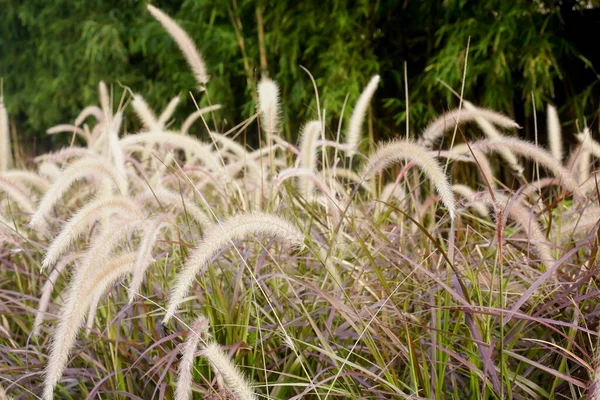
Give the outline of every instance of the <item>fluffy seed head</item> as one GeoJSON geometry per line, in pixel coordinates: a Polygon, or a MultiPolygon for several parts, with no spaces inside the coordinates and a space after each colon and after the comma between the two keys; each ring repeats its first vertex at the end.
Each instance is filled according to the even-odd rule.
{"type": "Polygon", "coordinates": [[[197,81],[200,83],[200,89],[204,90],[206,85],[209,80],[209,77],[206,71],[205,64],[196,47],[192,40],[187,34],[174,20],[157,8],[149,4],[148,3],[147,8],[154,18],[159,21],[164,28],[174,40],[179,47],[191,68],[197,81]]]}
{"type": "Polygon", "coordinates": [[[117,214],[126,220],[144,219],[144,215],[139,211],[139,206],[132,201],[126,198],[118,196],[114,196],[106,199],[99,199],[89,203],[85,206],[69,220],[60,233],[53,241],[49,247],[44,257],[42,264],[42,268],[53,266],[74,240],[78,237],[94,222],[106,216],[113,214],[117,214]]]}
{"type": "Polygon", "coordinates": [[[203,272],[211,258],[223,248],[230,245],[233,240],[237,240],[253,234],[265,234],[274,236],[280,239],[289,241],[296,246],[303,246],[304,235],[297,226],[278,216],[261,212],[234,215],[222,223],[215,226],[206,232],[205,237],[191,253],[183,268],[177,275],[177,281],[170,296],[165,317],[163,323],[167,323],[173,315],[186,295],[197,274],[203,272]]]}
{"type": "Polygon", "coordinates": [[[489,122],[505,128],[519,128],[519,125],[511,119],[499,113],[486,109],[475,107],[473,109],[459,110],[454,110],[444,114],[427,127],[418,143],[431,149],[438,139],[447,131],[455,127],[457,123],[462,123],[471,121],[477,118],[481,118],[489,122]]]}
{"type": "Polygon", "coordinates": [[[276,133],[278,129],[279,113],[279,89],[276,83],[268,78],[263,78],[258,86],[258,97],[259,109],[262,116],[263,123],[263,127],[268,136],[276,133]]]}
{"type": "Polygon", "coordinates": [[[252,390],[242,374],[226,355],[220,345],[214,342],[208,344],[202,353],[210,363],[212,368],[217,371],[221,375],[226,386],[239,400],[256,400],[257,398],[253,390],[252,390]]]}
{"type": "Polygon", "coordinates": [[[475,142],[470,145],[473,150],[479,150],[485,153],[492,152],[497,152],[504,149],[507,149],[515,153],[533,160],[537,162],[546,169],[553,173],[555,177],[563,181],[565,187],[581,196],[585,196],[571,173],[547,151],[539,147],[534,144],[520,139],[504,137],[504,138],[487,139],[475,142]]]}
{"type": "Polygon", "coordinates": [[[350,149],[347,154],[350,156],[354,155],[357,150],[361,137],[362,126],[370,101],[376,90],[380,80],[380,75],[375,75],[370,81],[361,94],[355,106],[351,116],[348,130],[346,138],[346,143],[350,149]]]}
{"type": "MultiPolygon", "coordinates": [[[[300,151],[301,151],[300,166],[302,168],[310,171],[314,171],[316,167],[317,157],[316,151],[317,149],[317,141],[321,135],[321,129],[322,125],[320,121],[312,121],[306,124],[302,132],[300,151]]],[[[306,198],[310,198],[313,187],[311,181],[305,178],[299,178],[299,189],[301,194],[306,198]]]]}
{"type": "MultiPolygon", "coordinates": [[[[485,135],[489,138],[498,138],[504,136],[495,128],[493,124],[486,119],[479,116],[475,116],[474,119],[481,129],[485,135]]],[[[498,152],[505,159],[512,171],[518,174],[522,174],[524,170],[515,156],[511,151],[505,149],[498,152]]],[[[464,101],[465,109],[472,111],[478,109],[474,105],[467,101],[464,101]]]]}
{"type": "Polygon", "coordinates": [[[156,116],[142,96],[138,94],[134,94],[131,104],[134,110],[141,121],[144,127],[148,130],[157,130],[157,120],[156,116]]]}
{"type": "Polygon", "coordinates": [[[61,173],[60,178],[56,180],[46,192],[42,198],[37,209],[30,219],[30,226],[37,229],[44,224],[45,219],[50,213],[53,207],[77,180],[84,178],[95,177],[101,178],[97,181],[100,183],[108,181],[125,194],[127,190],[127,182],[120,172],[115,169],[111,164],[100,158],[91,157],[87,157],[77,161],[67,168],[61,173]]]}
{"type": "Polygon", "coordinates": [[[54,333],[45,373],[43,400],[52,400],[54,396],[54,387],[58,382],[67,364],[70,351],[75,341],[77,333],[88,309],[97,293],[102,293],[108,288],[110,284],[131,271],[135,257],[135,253],[128,253],[90,270],[83,270],[72,278],[68,291],[67,298],[60,312],[59,321],[54,333]]]}
{"type": "Polygon", "coordinates": [[[556,108],[548,103],[547,110],[547,126],[549,145],[551,153],[558,161],[562,161],[563,157],[563,151],[562,136],[560,124],[556,108]]]}
{"type": "MultiPolygon", "coordinates": [[[[200,315],[190,327],[190,331],[186,340],[182,348],[182,358],[181,358],[178,370],[178,376],[175,395],[175,400],[188,400],[191,398],[192,390],[192,370],[195,352],[201,342],[205,342],[210,336],[208,333],[209,323],[205,316],[200,315]]],[[[205,346],[201,344],[200,348],[205,348],[205,346]]]]}
{"type": "Polygon", "coordinates": [[[407,140],[397,140],[382,146],[379,150],[369,157],[367,164],[362,169],[362,176],[367,179],[377,172],[396,162],[407,160],[414,161],[433,183],[449,213],[452,219],[455,217],[456,209],[454,196],[447,177],[438,162],[433,157],[429,155],[426,149],[417,144],[407,140]]]}
{"type": "Polygon", "coordinates": [[[8,116],[7,110],[4,104],[2,96],[0,99],[0,172],[6,172],[12,164],[12,155],[10,141],[9,125],[8,116]]]}

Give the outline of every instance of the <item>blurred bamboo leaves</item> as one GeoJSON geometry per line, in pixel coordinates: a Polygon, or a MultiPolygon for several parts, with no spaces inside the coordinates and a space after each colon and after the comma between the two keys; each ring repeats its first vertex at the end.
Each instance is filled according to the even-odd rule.
{"type": "MultiPolygon", "coordinates": [[[[3,0],[0,18],[0,75],[4,77],[6,100],[11,118],[17,121],[19,130],[42,138],[46,128],[76,116],[79,109],[97,100],[96,86],[100,79],[112,83],[116,98],[122,93],[120,84],[144,95],[151,106],[162,107],[177,93],[183,100],[176,118],[180,120],[195,109],[188,92],[204,102],[225,104],[216,127],[221,129],[254,113],[255,85],[262,75],[268,75],[281,85],[286,136],[296,138],[301,121],[317,117],[315,98],[309,76],[299,66],[304,66],[314,75],[320,91],[321,103],[334,123],[339,117],[347,95],[351,106],[372,75],[380,73],[383,81],[373,104],[377,139],[403,132],[406,116],[404,68],[407,64],[411,131],[415,135],[431,117],[457,105],[457,99],[440,81],[457,90],[461,87],[467,40],[471,43],[464,97],[475,103],[515,116],[530,116],[533,98],[539,111],[550,101],[559,104],[562,120],[591,119],[598,108],[598,80],[593,61],[576,46],[583,37],[566,35],[565,13],[591,13],[587,2],[489,1],[446,0],[440,1],[389,0],[273,2],[255,0],[159,1],[155,4],[176,19],[195,41],[206,60],[211,78],[206,97],[196,92],[194,80],[174,42],[146,12],[144,0],[73,1],[3,0]]],[[[137,129],[133,117],[128,128],[137,129]]]]}

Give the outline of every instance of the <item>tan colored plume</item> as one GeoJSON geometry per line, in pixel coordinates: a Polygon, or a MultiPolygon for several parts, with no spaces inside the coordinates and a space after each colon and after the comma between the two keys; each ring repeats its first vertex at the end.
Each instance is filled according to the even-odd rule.
{"type": "Polygon", "coordinates": [[[148,3],[147,8],[154,18],[158,20],[165,29],[178,45],[184,56],[191,68],[196,79],[200,85],[200,89],[204,90],[209,80],[204,61],[200,55],[194,43],[185,31],[170,17],[157,8],[149,4],[148,3]]]}

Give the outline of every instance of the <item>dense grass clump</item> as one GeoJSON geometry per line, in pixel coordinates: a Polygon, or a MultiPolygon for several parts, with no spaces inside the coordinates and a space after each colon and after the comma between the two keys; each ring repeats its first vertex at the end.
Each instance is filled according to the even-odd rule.
{"type": "MultiPolygon", "coordinates": [[[[180,98],[166,99],[165,111],[156,115],[140,94],[131,94],[131,105],[145,128],[133,135],[123,122],[124,101],[115,109],[106,84],[99,85],[100,106],[86,107],[73,123],[51,128],[49,133],[69,132],[79,137],[72,146],[35,159],[31,164],[16,169],[6,144],[0,174],[0,398],[176,398],[410,398],[533,399],[597,397],[598,282],[599,214],[597,177],[589,160],[600,148],[587,129],[564,163],[560,126],[554,109],[549,107],[550,151],[501,132],[519,127],[506,116],[471,105],[442,115],[416,140],[399,138],[366,155],[362,132],[365,114],[380,78],[375,76],[355,103],[350,126],[332,130],[320,105],[313,120],[307,122],[297,145],[281,138],[280,98],[276,83],[265,78],[257,85],[258,114],[226,133],[213,128],[220,106],[200,109],[181,124],[171,120],[180,98]],[[258,124],[261,147],[252,149],[237,138],[252,124],[258,124]],[[496,178],[499,169],[510,168],[519,184],[512,189],[496,178]],[[203,140],[185,133],[196,120],[204,126],[203,140]],[[489,138],[478,138],[466,121],[475,122],[489,138]],[[464,171],[478,171],[480,180],[462,181],[464,171]],[[524,171],[535,171],[528,180],[524,171]]],[[[201,94],[210,83],[202,59],[186,33],[156,7],[148,6],[151,13],[174,38],[194,71],[201,94]]],[[[8,144],[8,129],[0,124],[0,140],[8,144]]]]}

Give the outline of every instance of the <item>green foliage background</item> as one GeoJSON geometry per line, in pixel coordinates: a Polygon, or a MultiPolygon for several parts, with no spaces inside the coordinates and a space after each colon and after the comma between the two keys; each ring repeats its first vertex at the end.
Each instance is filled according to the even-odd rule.
{"type": "MultiPolygon", "coordinates": [[[[0,0],[0,75],[4,80],[5,101],[21,138],[45,138],[44,131],[52,125],[72,121],[84,106],[97,103],[97,84],[101,79],[112,85],[117,98],[123,91],[120,84],[144,95],[151,106],[159,110],[177,93],[184,99],[178,115],[179,121],[195,109],[188,92],[192,90],[198,100],[224,105],[219,122],[223,129],[254,113],[254,88],[262,73],[266,73],[281,85],[287,136],[293,138],[304,120],[316,117],[313,87],[301,64],[315,77],[326,112],[335,124],[347,95],[351,105],[374,73],[383,75],[373,108],[375,135],[378,139],[405,133],[406,113],[404,71],[407,67],[411,133],[416,135],[432,117],[459,104],[456,98],[441,81],[460,91],[467,43],[471,40],[464,97],[474,102],[510,114],[526,127],[523,136],[530,136],[528,125],[533,98],[539,111],[550,101],[558,105],[565,124],[592,122],[599,105],[598,51],[585,45],[598,33],[594,28],[600,22],[598,1],[478,1],[458,0],[322,1],[197,0],[151,2],[176,19],[196,42],[207,63],[212,78],[206,97],[194,91],[195,82],[175,43],[145,10],[145,0],[88,0],[84,1],[0,0]],[[261,44],[266,54],[266,67],[260,60],[261,44]],[[264,40],[258,39],[262,27],[264,40]]],[[[136,129],[135,118],[129,118],[129,129],[136,129]]]]}

